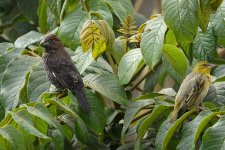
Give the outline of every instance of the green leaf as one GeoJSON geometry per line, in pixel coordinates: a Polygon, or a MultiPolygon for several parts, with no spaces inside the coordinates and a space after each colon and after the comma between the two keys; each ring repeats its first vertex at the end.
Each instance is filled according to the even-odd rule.
{"type": "Polygon", "coordinates": [[[36,23],[38,22],[37,11],[38,4],[39,0],[29,0],[29,2],[26,0],[15,0],[17,1],[17,5],[19,9],[20,12],[26,17],[30,20],[34,21],[36,23]]]}
{"type": "Polygon", "coordinates": [[[170,63],[165,56],[162,57],[163,65],[165,69],[169,74],[176,82],[181,83],[184,78],[184,77],[181,76],[180,73],[178,73],[175,69],[170,63]]]}
{"type": "Polygon", "coordinates": [[[175,123],[171,123],[170,118],[170,117],[167,118],[160,127],[156,137],[156,142],[155,140],[156,145],[156,149],[166,150],[168,144],[173,135],[181,124],[182,124],[184,120],[188,118],[191,114],[193,114],[196,110],[194,110],[194,109],[190,111],[181,116],[175,123]]]}
{"type": "Polygon", "coordinates": [[[146,106],[154,104],[156,102],[153,100],[140,100],[136,102],[132,102],[128,107],[126,110],[124,117],[124,121],[123,128],[121,134],[121,139],[124,144],[124,142],[125,138],[124,140],[125,135],[124,135],[128,128],[134,117],[138,112],[141,109],[146,106]]]}
{"type": "Polygon", "coordinates": [[[113,57],[117,64],[119,64],[121,59],[125,53],[125,46],[123,41],[118,39],[116,39],[114,45],[114,47],[111,53],[113,57]]]}
{"type": "Polygon", "coordinates": [[[0,127],[0,132],[1,136],[7,141],[4,141],[4,145],[5,145],[4,149],[15,150],[21,150],[26,149],[24,138],[22,133],[15,128],[15,127],[7,125],[8,126],[5,126],[1,128],[0,127]]]}
{"type": "Polygon", "coordinates": [[[129,83],[131,79],[136,71],[138,67],[138,66],[143,59],[141,52],[141,49],[139,48],[131,50],[123,56],[118,67],[118,76],[121,84],[125,84],[129,83]]]}
{"type": "Polygon", "coordinates": [[[168,61],[175,70],[183,77],[185,76],[187,68],[187,60],[185,55],[182,50],[178,48],[174,45],[168,44],[164,44],[163,49],[163,53],[168,61]]]}
{"type": "Polygon", "coordinates": [[[25,78],[28,72],[32,69],[32,65],[36,64],[41,59],[27,56],[16,57],[13,61],[12,60],[9,64],[7,69],[6,70],[2,79],[2,84],[1,88],[2,96],[1,102],[3,103],[5,110],[11,110],[16,107],[19,102],[21,88],[24,86],[26,78],[25,78]]]}
{"type": "Polygon", "coordinates": [[[103,20],[107,21],[111,28],[113,25],[113,19],[112,14],[109,8],[103,1],[104,0],[94,0],[96,1],[90,0],[86,0],[85,2],[88,8],[90,13],[93,15],[94,15],[100,19],[105,19],[103,20]]]}
{"type": "Polygon", "coordinates": [[[23,49],[15,48],[12,49],[0,56],[0,79],[2,83],[2,78],[4,73],[8,66],[8,65],[12,59],[18,56],[20,56],[21,53],[23,49]]]}
{"type": "Polygon", "coordinates": [[[200,148],[200,150],[221,150],[225,148],[225,144],[224,140],[225,136],[225,116],[222,116],[213,126],[207,129],[202,138],[202,142],[200,148]]]}
{"type": "Polygon", "coordinates": [[[199,60],[203,60],[207,61],[212,62],[216,56],[217,53],[216,48],[216,38],[215,38],[213,30],[211,28],[207,30],[205,34],[201,32],[199,32],[195,38],[192,49],[193,49],[193,53],[194,57],[198,59],[199,60]]]}
{"type": "Polygon", "coordinates": [[[14,47],[15,46],[11,43],[3,42],[4,43],[0,43],[0,55],[1,55],[8,51],[9,49],[14,47]]]}
{"type": "Polygon", "coordinates": [[[78,140],[84,143],[87,143],[88,139],[88,131],[85,124],[84,124],[83,120],[82,120],[78,118],[75,120],[75,134],[78,140]]]}
{"type": "Polygon", "coordinates": [[[86,90],[86,96],[90,106],[91,111],[90,113],[86,113],[82,111],[80,111],[78,112],[80,116],[84,122],[87,126],[88,127],[98,135],[104,134],[103,133],[106,123],[106,116],[104,108],[104,105],[102,99],[100,99],[97,95],[92,92],[88,90],[87,92],[86,90]],[[97,120],[99,121],[96,121],[97,120]]]}
{"type": "Polygon", "coordinates": [[[104,72],[109,73],[113,73],[113,72],[112,68],[109,64],[104,58],[100,57],[99,57],[97,61],[93,61],[91,65],[86,69],[91,72],[95,71],[93,72],[98,73],[102,73],[104,72]]]}
{"type": "Polygon", "coordinates": [[[186,46],[193,42],[194,38],[194,37],[197,33],[199,21],[198,20],[198,1],[194,0],[179,0],[181,1],[173,0],[163,0],[162,5],[162,9],[165,21],[167,26],[174,31],[175,36],[177,41],[183,48],[188,57],[189,57],[191,52],[187,51],[189,46],[186,46]]]}
{"type": "Polygon", "coordinates": [[[21,110],[21,111],[17,113],[11,112],[9,112],[11,115],[13,119],[19,126],[30,134],[31,134],[37,137],[49,140],[51,139],[36,129],[32,121],[32,116],[25,111],[26,110],[21,110]]]}
{"type": "Polygon", "coordinates": [[[217,104],[223,106],[225,103],[224,99],[225,97],[225,83],[223,82],[217,82],[213,83],[210,87],[207,95],[204,100],[205,101],[209,101],[217,104]]]}
{"type": "Polygon", "coordinates": [[[40,64],[38,65],[33,67],[33,69],[31,71],[29,79],[28,88],[28,97],[30,101],[39,101],[43,92],[48,91],[50,89],[50,85],[51,85],[46,75],[46,73],[42,64],[40,64]]]}
{"type": "Polygon", "coordinates": [[[63,2],[62,0],[46,0],[47,5],[52,13],[53,13],[56,19],[59,20],[60,18],[60,14],[63,2]]]}
{"type": "Polygon", "coordinates": [[[225,46],[225,25],[224,27],[225,21],[224,19],[225,15],[225,1],[223,1],[221,5],[218,9],[216,13],[213,15],[212,16],[212,20],[210,25],[213,26],[215,33],[215,34],[217,38],[217,43],[223,46],[224,48],[225,46]]]}
{"type": "Polygon", "coordinates": [[[62,134],[59,130],[51,130],[53,139],[55,145],[55,149],[58,150],[64,150],[64,140],[65,140],[63,135],[62,134]]]}
{"type": "Polygon", "coordinates": [[[123,22],[127,16],[132,15],[133,15],[133,8],[132,4],[130,0],[122,0],[124,1],[118,0],[104,0],[109,6],[114,14],[119,18],[120,22],[123,22]]]}
{"type": "Polygon", "coordinates": [[[37,103],[34,107],[28,106],[26,106],[28,112],[33,115],[40,118],[46,122],[52,127],[53,127],[58,130],[59,130],[62,134],[63,132],[62,128],[58,121],[52,116],[48,110],[43,104],[39,103],[37,103]]]}
{"type": "Polygon", "coordinates": [[[199,25],[204,33],[206,32],[210,18],[210,12],[211,14],[210,6],[211,0],[200,0],[199,3],[200,7],[199,10],[199,25]]]}
{"type": "Polygon", "coordinates": [[[42,38],[43,40],[44,35],[41,33],[35,31],[31,31],[26,34],[20,37],[16,40],[14,44],[16,48],[25,48],[30,45],[33,44],[34,44],[39,41],[41,41],[42,38]]]}
{"type": "Polygon", "coordinates": [[[38,21],[39,19],[39,23],[38,23],[40,28],[40,32],[45,33],[48,31],[47,15],[47,8],[46,1],[44,0],[39,0],[38,8],[37,13],[37,14],[39,18],[38,21]]]}
{"type": "Polygon", "coordinates": [[[78,10],[76,11],[71,13],[66,16],[61,23],[58,31],[60,39],[62,40],[65,45],[73,50],[75,50],[80,44],[80,32],[82,28],[84,23],[88,20],[90,19],[90,17],[88,13],[83,11],[78,10]]]}
{"type": "Polygon", "coordinates": [[[116,102],[125,106],[127,106],[127,98],[126,93],[123,86],[121,86],[117,77],[109,73],[103,73],[101,74],[89,74],[84,77],[84,80],[85,84],[98,92],[105,96],[111,100],[116,102]]]}
{"type": "Polygon", "coordinates": [[[217,113],[213,113],[210,111],[202,111],[195,119],[190,122],[186,124],[185,125],[182,131],[182,137],[177,147],[178,150],[189,149],[196,149],[195,145],[200,136],[201,133],[205,128],[208,123],[217,113]]]}
{"type": "Polygon", "coordinates": [[[144,58],[144,62],[152,69],[157,63],[161,58],[163,46],[164,39],[165,33],[167,28],[163,18],[164,17],[160,16],[158,17],[153,19],[149,21],[150,22],[146,25],[144,33],[142,34],[141,43],[140,45],[143,58],[144,58]]]}
{"type": "Polygon", "coordinates": [[[144,135],[149,127],[151,127],[152,124],[157,118],[158,117],[164,112],[172,107],[172,105],[156,105],[154,109],[151,113],[151,114],[148,115],[147,118],[146,117],[137,129],[137,135],[138,139],[142,139],[144,136],[144,135]]]}
{"type": "Polygon", "coordinates": [[[75,52],[75,56],[73,58],[74,61],[75,59],[76,65],[80,73],[81,74],[85,73],[84,72],[90,65],[94,60],[92,56],[92,55],[91,51],[89,51],[85,53],[83,52],[81,47],[78,47],[75,52]]]}
{"type": "Polygon", "coordinates": [[[175,35],[174,34],[173,30],[169,29],[166,34],[165,44],[169,44],[177,46],[178,45],[176,39],[175,35]]]}

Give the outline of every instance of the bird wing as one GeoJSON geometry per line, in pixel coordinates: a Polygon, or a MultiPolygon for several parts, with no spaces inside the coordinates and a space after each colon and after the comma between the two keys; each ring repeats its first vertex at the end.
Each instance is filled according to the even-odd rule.
{"type": "Polygon", "coordinates": [[[60,68],[54,69],[53,70],[55,71],[52,71],[53,76],[55,76],[64,87],[72,91],[75,89],[83,88],[83,82],[79,72],[75,67],[73,63],[70,61],[58,61],[56,66],[60,66],[60,68]]]}
{"type": "Polygon", "coordinates": [[[193,76],[191,80],[190,78],[190,82],[189,80],[191,87],[190,93],[187,96],[186,100],[185,101],[187,106],[189,107],[193,106],[198,97],[202,90],[203,89],[204,81],[201,74],[197,74],[193,76]]]}

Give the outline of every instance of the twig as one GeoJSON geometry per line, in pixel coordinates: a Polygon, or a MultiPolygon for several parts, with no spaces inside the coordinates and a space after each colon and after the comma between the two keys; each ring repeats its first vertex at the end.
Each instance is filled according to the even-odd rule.
{"type": "Polygon", "coordinates": [[[157,70],[160,65],[161,65],[162,61],[160,60],[155,66],[152,70],[150,70],[143,75],[141,76],[143,77],[141,77],[131,86],[129,90],[132,91],[137,88],[137,87],[148,75],[152,73],[156,70],[157,70]]]}
{"type": "Polygon", "coordinates": [[[61,22],[63,18],[63,14],[65,10],[66,6],[68,2],[68,0],[65,0],[62,7],[60,14],[60,22],[61,22]]]}
{"type": "Polygon", "coordinates": [[[41,57],[32,51],[27,51],[27,54],[30,56],[37,57],[41,57]]]}
{"type": "Polygon", "coordinates": [[[115,65],[110,53],[111,52],[106,52],[106,56],[113,70],[113,72],[116,76],[117,74],[117,69],[116,65],[115,65]]]}
{"type": "Polygon", "coordinates": [[[140,80],[138,80],[131,86],[130,91],[132,91],[137,88],[137,87],[149,74],[153,71],[151,70],[149,71],[147,71],[143,76],[138,79],[140,80]]]}
{"type": "Polygon", "coordinates": [[[83,0],[81,0],[82,8],[83,6],[84,11],[88,12],[88,10],[85,4],[85,1],[83,0]]]}
{"type": "Polygon", "coordinates": [[[149,114],[152,110],[149,110],[145,112],[133,119],[131,123],[133,123],[145,116],[149,114]]]}

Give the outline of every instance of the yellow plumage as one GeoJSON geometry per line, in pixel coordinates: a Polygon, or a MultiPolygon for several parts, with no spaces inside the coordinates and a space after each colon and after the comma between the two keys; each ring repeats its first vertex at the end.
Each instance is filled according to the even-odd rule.
{"type": "Polygon", "coordinates": [[[197,63],[192,72],[186,76],[186,77],[183,81],[178,92],[176,96],[175,101],[174,109],[171,114],[171,122],[173,122],[176,120],[177,116],[177,115],[181,109],[188,110],[195,108],[199,109],[202,104],[202,100],[204,99],[207,94],[209,88],[211,84],[211,79],[210,72],[212,68],[216,66],[216,65],[209,63],[205,61],[200,61],[202,62],[197,63]]]}

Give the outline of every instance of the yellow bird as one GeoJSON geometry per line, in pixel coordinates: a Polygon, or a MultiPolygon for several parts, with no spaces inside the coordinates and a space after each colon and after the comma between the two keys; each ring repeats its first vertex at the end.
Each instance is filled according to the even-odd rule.
{"type": "Polygon", "coordinates": [[[202,100],[205,98],[208,92],[208,90],[211,84],[211,79],[210,72],[212,68],[216,66],[216,65],[210,63],[205,61],[200,61],[202,62],[198,62],[196,66],[193,69],[191,73],[187,75],[185,79],[184,79],[176,96],[175,101],[174,109],[171,114],[171,122],[173,122],[176,120],[178,113],[181,109],[184,110],[190,110],[195,108],[197,109],[201,109],[201,106],[203,106],[202,100]]]}

